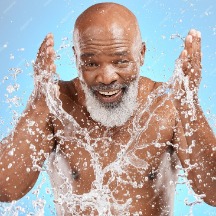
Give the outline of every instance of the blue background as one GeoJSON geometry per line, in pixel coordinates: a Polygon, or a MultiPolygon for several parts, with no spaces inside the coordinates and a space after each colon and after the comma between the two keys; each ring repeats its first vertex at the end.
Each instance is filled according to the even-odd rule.
{"type": "MultiPolygon", "coordinates": [[[[45,1],[39,0],[36,1],[26,0],[15,1],[11,0],[0,0],[0,138],[4,137],[13,127],[19,114],[23,111],[27,100],[33,88],[33,76],[32,62],[35,58],[38,49],[43,39],[47,33],[52,32],[55,38],[55,47],[58,57],[56,61],[57,66],[57,70],[62,80],[69,80],[75,77],[77,73],[74,62],[72,50],[72,31],[75,20],[80,13],[90,5],[104,1],[90,0],[83,0],[79,1],[71,0],[49,0],[45,1]],[[14,92],[11,92],[8,86],[15,86],[14,92]]],[[[171,34],[178,34],[184,37],[192,27],[201,31],[202,35],[202,47],[203,57],[202,62],[203,66],[202,79],[199,95],[201,105],[214,131],[216,131],[216,90],[215,86],[216,78],[216,69],[215,65],[216,59],[216,2],[211,0],[163,0],[159,1],[155,0],[134,0],[132,1],[121,0],[113,2],[121,3],[132,10],[137,17],[139,22],[143,38],[147,46],[147,50],[145,64],[142,68],[142,75],[149,77],[157,81],[167,81],[172,75],[175,61],[178,57],[182,49],[182,40],[178,38],[171,40],[171,34]]],[[[38,181],[34,188],[23,198],[19,201],[11,204],[0,203],[0,215],[12,215],[16,212],[20,215],[55,215],[54,205],[52,199],[51,187],[46,172],[42,172],[38,181]],[[45,213],[39,209],[43,209],[44,204],[45,213]]],[[[196,215],[194,216],[212,215],[216,215],[216,208],[211,207],[203,203],[190,207],[185,205],[185,200],[194,201],[195,199],[191,191],[187,187],[185,183],[177,186],[175,202],[175,216],[196,215]]],[[[179,182],[185,181],[180,179],[179,182]]]]}

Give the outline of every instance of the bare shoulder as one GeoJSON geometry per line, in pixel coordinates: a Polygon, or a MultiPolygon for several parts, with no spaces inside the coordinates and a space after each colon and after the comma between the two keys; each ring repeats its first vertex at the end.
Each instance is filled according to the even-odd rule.
{"type": "Polygon", "coordinates": [[[144,93],[145,92],[149,94],[158,88],[163,85],[163,82],[158,82],[154,81],[149,78],[141,76],[139,82],[139,89],[141,93],[144,93]]]}
{"type": "Polygon", "coordinates": [[[62,102],[63,107],[66,106],[74,106],[76,103],[77,105],[79,104],[79,100],[80,96],[78,92],[78,90],[76,84],[76,79],[68,81],[63,81],[61,80],[58,82],[60,95],[60,99],[62,102]]]}
{"type": "Polygon", "coordinates": [[[75,98],[76,94],[76,89],[74,84],[74,80],[66,81],[60,80],[58,83],[60,89],[58,90],[60,90],[60,94],[64,95],[72,99],[75,98]]]}
{"type": "Polygon", "coordinates": [[[145,77],[141,77],[140,80],[139,90],[140,98],[142,98],[143,103],[145,103],[147,102],[147,98],[152,96],[153,97],[151,107],[152,110],[156,110],[154,109],[158,110],[156,111],[162,114],[163,112],[163,116],[167,118],[169,117],[173,119],[175,118],[176,114],[176,109],[173,102],[170,98],[166,92],[160,93],[163,91],[161,91],[163,87],[164,82],[157,82],[145,77]]]}
{"type": "Polygon", "coordinates": [[[60,95],[59,98],[62,104],[62,106],[63,110],[74,118],[80,126],[84,126],[86,124],[87,118],[86,110],[83,104],[84,98],[82,90],[80,86],[80,82],[79,82],[78,78],[76,78],[70,81],[60,81],[58,82],[60,95]]]}

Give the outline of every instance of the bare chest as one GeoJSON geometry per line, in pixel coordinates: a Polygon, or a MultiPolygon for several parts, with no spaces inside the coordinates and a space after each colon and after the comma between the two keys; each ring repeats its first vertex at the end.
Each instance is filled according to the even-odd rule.
{"type": "Polygon", "coordinates": [[[54,171],[53,176],[54,188],[57,188],[59,194],[64,194],[65,202],[65,209],[71,208],[70,212],[81,212],[87,215],[91,212],[95,215],[102,211],[101,208],[105,209],[104,215],[109,215],[108,211],[110,211],[110,215],[120,215],[126,212],[154,212],[162,206],[169,205],[167,200],[165,200],[162,186],[167,188],[167,184],[171,181],[175,182],[175,176],[173,170],[175,163],[170,147],[166,144],[170,141],[169,136],[161,134],[160,137],[154,136],[154,142],[149,142],[150,130],[137,136],[124,132],[123,134],[119,133],[115,135],[106,134],[94,136],[88,137],[78,137],[76,142],[63,141],[52,162],[54,171]],[[84,210],[80,210],[81,202],[84,206],[84,210]],[[76,201],[71,202],[71,195],[76,201]],[[155,203],[155,208],[152,208],[152,203],[155,203]],[[60,190],[59,185],[62,185],[60,190]],[[69,197],[65,196],[67,193],[69,197]]]}
{"type": "Polygon", "coordinates": [[[172,130],[169,124],[163,125],[155,119],[149,122],[148,127],[133,128],[131,125],[117,130],[103,130],[99,127],[83,130],[78,133],[68,133],[68,128],[61,131],[67,131],[67,133],[57,139],[57,151],[64,157],[68,164],[74,191],[79,194],[88,193],[92,188],[93,181],[100,182],[101,185],[112,185],[117,183],[117,179],[121,180],[130,187],[143,187],[144,182],[150,182],[155,178],[162,159],[166,154],[169,158],[171,148],[169,145],[172,138],[172,130]]]}
{"type": "Polygon", "coordinates": [[[78,204],[73,204],[67,201],[66,203],[73,206],[73,211],[79,211],[78,206],[85,202],[85,209],[92,208],[103,208],[111,211],[113,215],[116,209],[124,209],[125,212],[135,212],[140,209],[143,211],[155,212],[152,208],[152,203],[156,203],[160,206],[156,200],[160,198],[162,201],[161,205],[165,205],[164,193],[161,185],[167,189],[169,182],[174,182],[175,178],[175,168],[176,161],[172,149],[171,144],[173,132],[173,123],[172,118],[166,118],[163,113],[159,110],[153,115],[147,114],[143,114],[141,118],[138,118],[135,125],[133,119],[123,127],[113,130],[106,130],[97,126],[93,126],[90,124],[85,128],[74,128],[74,126],[69,124],[57,124],[56,131],[58,135],[56,139],[57,145],[56,152],[51,161],[52,179],[54,187],[58,188],[62,184],[62,188],[58,189],[58,194],[64,194],[64,198],[68,200],[66,194],[70,195],[71,200],[71,194],[78,204]],[[105,202],[108,206],[103,206],[105,202]]]}

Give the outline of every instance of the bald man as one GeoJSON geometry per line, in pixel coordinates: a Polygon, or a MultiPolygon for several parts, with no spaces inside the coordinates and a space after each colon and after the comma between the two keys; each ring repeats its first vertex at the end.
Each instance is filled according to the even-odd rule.
{"type": "Polygon", "coordinates": [[[215,154],[215,137],[204,116],[198,102],[198,90],[201,77],[201,36],[199,31],[191,30],[185,40],[185,47],[179,58],[178,70],[183,71],[182,78],[177,77],[171,85],[155,82],[139,75],[140,68],[144,63],[145,45],[142,41],[138,24],[135,16],[124,6],[113,3],[101,3],[92,6],[82,13],[76,21],[73,35],[74,45],[73,50],[75,55],[78,72],[78,77],[71,81],[54,81],[53,76],[56,72],[54,61],[55,55],[53,47],[54,43],[52,34],[47,35],[39,50],[34,67],[35,75],[35,89],[23,114],[11,135],[3,140],[1,146],[0,169],[0,201],[9,202],[20,199],[34,186],[44,162],[48,159],[48,169],[53,189],[55,202],[58,215],[173,215],[173,203],[179,165],[183,167],[193,189],[205,202],[211,205],[216,206],[215,188],[215,169],[216,165],[215,154]],[[181,80],[186,79],[188,84],[182,83],[181,80]]]}

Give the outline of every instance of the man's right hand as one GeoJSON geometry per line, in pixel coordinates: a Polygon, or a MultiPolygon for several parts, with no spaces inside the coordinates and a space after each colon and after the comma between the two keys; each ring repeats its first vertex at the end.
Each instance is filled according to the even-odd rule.
{"type": "Polygon", "coordinates": [[[37,179],[43,165],[43,164],[47,157],[53,150],[55,143],[53,136],[53,131],[52,116],[46,102],[45,97],[41,99],[40,95],[45,96],[46,85],[49,81],[56,69],[54,64],[55,54],[53,47],[54,43],[52,34],[48,34],[39,49],[34,67],[35,90],[24,112],[11,134],[2,141],[0,141],[0,165],[0,202],[9,202],[20,199],[22,197],[33,187],[37,179]]]}
{"type": "Polygon", "coordinates": [[[48,81],[53,74],[54,73],[56,72],[56,67],[54,62],[55,58],[54,43],[53,33],[52,35],[51,33],[46,36],[39,49],[36,60],[34,66],[34,77],[36,94],[41,94],[42,92],[40,91],[44,88],[43,87],[48,81]]]}

